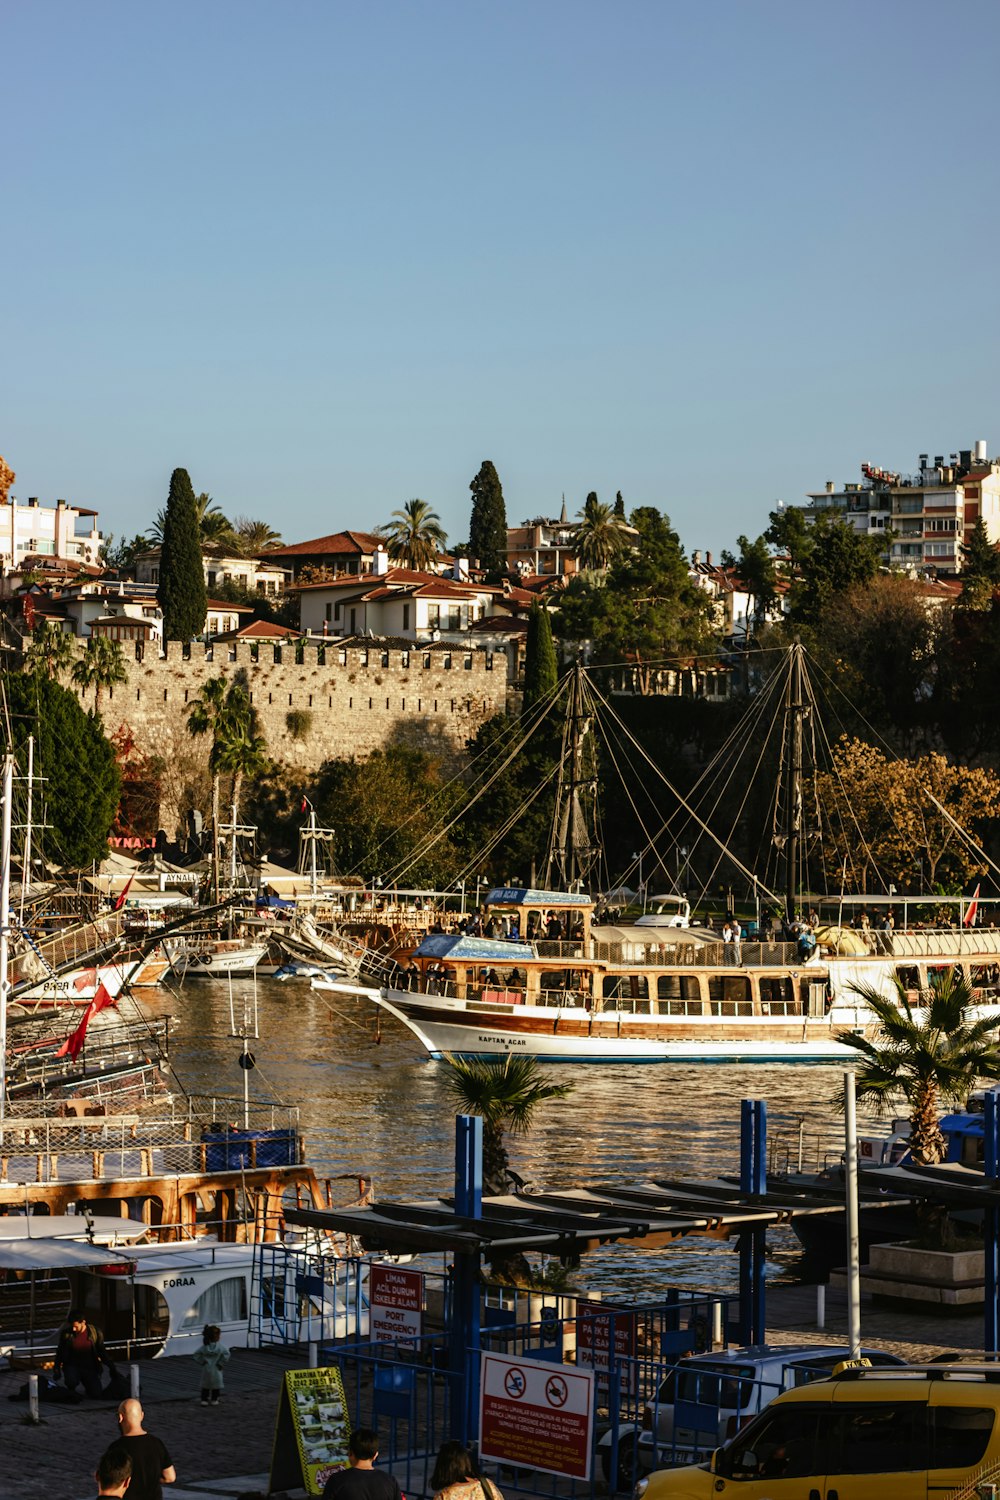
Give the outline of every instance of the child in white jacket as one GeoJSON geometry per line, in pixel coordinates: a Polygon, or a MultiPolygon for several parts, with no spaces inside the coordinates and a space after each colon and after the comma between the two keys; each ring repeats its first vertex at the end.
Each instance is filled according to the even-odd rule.
{"type": "Polygon", "coordinates": [[[193,1358],[202,1367],[201,1384],[201,1405],[218,1405],[221,1392],[224,1388],[223,1367],[230,1357],[230,1350],[220,1342],[221,1331],[217,1325],[206,1325],[203,1331],[203,1345],[195,1351],[193,1358]]]}

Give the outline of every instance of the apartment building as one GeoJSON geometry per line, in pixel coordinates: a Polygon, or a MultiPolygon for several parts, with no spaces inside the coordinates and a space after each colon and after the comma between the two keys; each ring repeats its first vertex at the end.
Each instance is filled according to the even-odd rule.
{"type": "Polygon", "coordinates": [[[97,511],[69,505],[64,499],[58,499],[54,507],[42,505],[36,496],[22,502],[11,496],[0,504],[0,561],[4,573],[18,569],[26,558],[58,559],[69,563],[97,565],[104,538],[96,526],[97,511]]]}
{"type": "Polygon", "coordinates": [[[917,471],[909,475],[862,463],[862,481],[838,488],[830,481],[823,492],[811,492],[804,510],[812,517],[831,510],[849,520],[856,530],[871,535],[887,536],[883,556],[885,563],[916,572],[933,572],[942,576],[956,576],[962,569],[961,545],[980,516],[991,541],[1000,543],[1000,458],[988,459],[986,442],[980,439],[972,448],[945,455],[919,454],[917,471]]]}

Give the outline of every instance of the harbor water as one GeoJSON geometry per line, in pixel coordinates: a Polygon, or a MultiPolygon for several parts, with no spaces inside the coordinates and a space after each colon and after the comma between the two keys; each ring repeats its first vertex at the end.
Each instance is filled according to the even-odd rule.
{"type": "MultiPolygon", "coordinates": [[[[250,1077],[251,1097],[278,1097],[300,1109],[309,1160],[321,1179],[331,1178],[335,1201],[351,1202],[359,1175],[371,1175],[378,1198],[433,1197],[452,1190],[455,1101],[447,1085],[447,1065],[430,1060],[412,1034],[390,1016],[378,1016],[372,1003],[312,990],[307,981],[194,981],[147,993],[146,1013],[171,1015],[171,1059],[178,1081],[189,1093],[241,1096],[243,1086],[238,1031],[257,1014],[259,1038],[249,1044],[258,1064],[250,1077]]],[[[546,1073],[573,1086],[570,1096],[543,1106],[529,1136],[509,1139],[511,1166],[531,1185],[553,1189],[738,1174],[740,1100],[748,1096],[767,1102],[770,1158],[777,1169],[840,1154],[840,1126],[836,1097],[843,1071],[836,1066],[801,1064],[699,1064],[548,1065],[546,1073]]],[[[612,1296],[651,1297],[668,1285],[734,1289],[738,1272],[737,1244],[698,1236],[679,1241],[668,1249],[644,1250],[622,1243],[593,1252],[573,1275],[574,1284],[612,1296]]],[[[801,1270],[801,1252],[790,1230],[768,1232],[769,1276],[794,1281],[801,1270]]]]}

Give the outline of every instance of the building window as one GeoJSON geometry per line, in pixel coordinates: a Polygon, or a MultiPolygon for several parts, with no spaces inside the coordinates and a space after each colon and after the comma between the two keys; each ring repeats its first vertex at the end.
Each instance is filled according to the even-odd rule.
{"type": "Polygon", "coordinates": [[[402,629],[407,632],[410,627],[410,605],[408,602],[403,604],[402,609],[402,629]]]}
{"type": "Polygon", "coordinates": [[[325,606],[325,613],[324,618],[329,623],[332,619],[332,611],[333,605],[328,601],[325,606]]]}
{"type": "Polygon", "coordinates": [[[335,621],[339,621],[341,617],[341,606],[339,602],[334,605],[334,613],[333,617],[335,621]]]}

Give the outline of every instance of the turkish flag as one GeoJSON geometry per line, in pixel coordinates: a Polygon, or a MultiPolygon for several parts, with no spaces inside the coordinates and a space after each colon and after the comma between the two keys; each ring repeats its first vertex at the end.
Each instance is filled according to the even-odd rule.
{"type": "Polygon", "coordinates": [[[91,985],[96,984],[98,976],[96,968],[91,968],[82,971],[73,982],[75,991],[80,992],[91,985]]]}
{"type": "Polygon", "coordinates": [[[114,904],[113,910],[117,911],[123,908],[130,888],[136,875],[132,874],[129,878],[125,886],[119,895],[114,904]]]}
{"type": "Polygon", "coordinates": [[[82,1049],[90,1019],[102,1010],[116,1002],[101,981],[98,986],[94,999],[87,1006],[77,1027],[54,1055],[58,1058],[68,1056],[74,1061],[82,1049]]]}
{"type": "Polygon", "coordinates": [[[970,926],[974,924],[977,912],[980,889],[980,882],[977,886],[963,920],[963,925],[970,926]]]}

